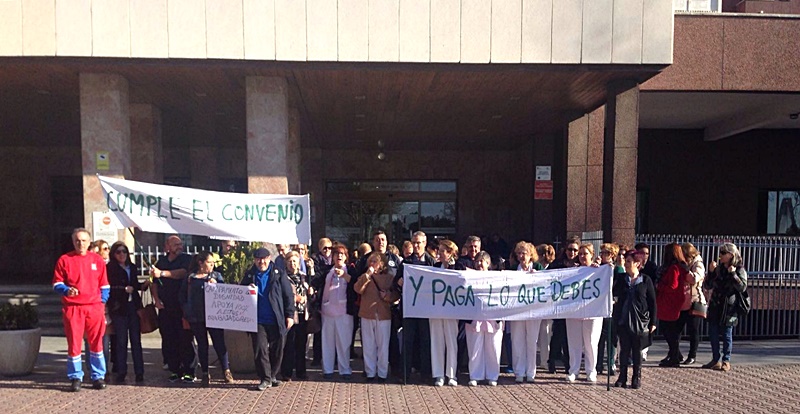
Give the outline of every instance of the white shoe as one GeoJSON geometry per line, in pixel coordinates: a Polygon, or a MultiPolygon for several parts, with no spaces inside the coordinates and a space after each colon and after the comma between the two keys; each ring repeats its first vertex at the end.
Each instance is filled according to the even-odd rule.
{"type": "Polygon", "coordinates": [[[479,383],[475,380],[471,380],[468,382],[468,386],[473,387],[477,386],[478,384],[479,383]]]}
{"type": "Polygon", "coordinates": [[[530,383],[534,383],[535,379],[535,377],[533,376],[529,376],[526,378],[526,382],[530,383]]]}
{"type": "Polygon", "coordinates": [[[572,374],[568,374],[566,377],[566,380],[570,383],[574,383],[576,380],[576,375],[572,374]]]}
{"type": "Polygon", "coordinates": [[[641,352],[642,361],[647,361],[648,351],[649,348],[644,348],[646,349],[642,349],[641,352]]]}
{"type": "Polygon", "coordinates": [[[458,385],[458,383],[456,379],[450,378],[447,383],[448,386],[452,386],[454,387],[458,385]]]}
{"type": "Polygon", "coordinates": [[[497,381],[490,380],[489,382],[488,380],[488,385],[492,387],[498,386],[497,385],[497,381]]]}
{"type": "Polygon", "coordinates": [[[515,378],[515,382],[518,383],[523,383],[524,381],[524,377],[522,376],[518,376],[515,378]]]}
{"type": "Polygon", "coordinates": [[[587,378],[589,382],[596,383],[597,381],[597,374],[595,373],[590,373],[587,378]]]}
{"type": "Polygon", "coordinates": [[[444,378],[442,377],[438,377],[440,378],[436,378],[434,384],[435,387],[442,387],[444,384],[444,378]]]}

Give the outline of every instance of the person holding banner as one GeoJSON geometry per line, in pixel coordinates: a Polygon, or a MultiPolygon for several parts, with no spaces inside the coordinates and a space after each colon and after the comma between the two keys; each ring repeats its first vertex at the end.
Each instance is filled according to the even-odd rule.
{"type": "Polygon", "coordinates": [[[240,284],[255,290],[257,295],[257,332],[250,334],[254,351],[254,360],[256,372],[260,380],[256,390],[263,391],[270,386],[276,387],[282,384],[278,377],[280,373],[283,354],[283,350],[286,333],[294,325],[295,299],[291,284],[284,271],[276,268],[269,258],[270,251],[262,247],[254,251],[254,264],[246,273],[240,284]]]}
{"type": "MultiPolygon", "coordinates": [[[[569,362],[570,360],[568,340],[566,330],[566,323],[564,319],[553,319],[552,326],[552,332],[548,364],[548,371],[553,375],[556,371],[556,361],[562,361],[565,367],[566,373],[569,373],[569,362]]],[[[557,269],[577,267],[579,265],[577,257],[581,241],[579,237],[574,236],[566,240],[566,244],[564,248],[561,252],[557,260],[550,264],[547,269],[557,269]]]]}
{"type": "Polygon", "coordinates": [[[620,346],[619,360],[620,364],[619,377],[613,386],[627,388],[629,360],[633,362],[633,378],[631,382],[631,388],[638,389],[641,385],[642,349],[649,346],[652,341],[651,336],[656,328],[655,322],[657,313],[656,295],[651,278],[641,271],[646,261],[646,256],[643,252],[636,250],[629,250],[625,256],[625,266],[626,276],[617,278],[612,288],[612,296],[618,299],[611,317],[617,329],[620,346]]]}
{"type": "MultiPolygon", "coordinates": [[[[597,357],[597,350],[602,327],[602,318],[586,318],[582,319],[566,319],[566,329],[569,346],[570,366],[566,380],[571,383],[575,381],[580,370],[582,354],[584,357],[584,368],[588,381],[594,383],[597,379],[596,363],[597,357]]],[[[578,259],[580,266],[599,266],[594,261],[594,249],[592,243],[584,243],[579,246],[578,259]]]]}
{"type": "Polygon", "coordinates": [[[361,320],[362,344],[366,381],[371,382],[377,379],[380,382],[385,382],[388,376],[389,356],[389,347],[391,332],[391,304],[398,300],[399,296],[393,286],[393,275],[388,272],[388,258],[385,254],[374,252],[368,256],[367,261],[368,267],[366,272],[360,276],[354,286],[355,292],[361,295],[361,303],[359,313],[361,320]]]}
{"type": "MultiPolygon", "coordinates": [[[[486,380],[488,386],[496,386],[500,371],[500,355],[503,335],[504,321],[483,320],[481,321],[470,321],[465,327],[469,359],[469,373],[470,377],[469,386],[477,386],[479,381],[486,380]]],[[[489,271],[492,264],[492,259],[488,252],[480,251],[476,257],[476,270],[483,271],[489,271]]]]}
{"type": "Polygon", "coordinates": [[[224,283],[223,278],[219,273],[213,270],[216,262],[211,252],[202,251],[193,258],[189,276],[182,281],[179,293],[179,300],[183,310],[184,318],[188,321],[197,344],[197,351],[202,372],[201,382],[203,386],[208,386],[210,381],[208,351],[209,346],[208,339],[210,335],[214,349],[219,359],[226,383],[233,383],[234,379],[229,368],[229,360],[224,338],[224,330],[206,327],[205,300],[205,284],[224,283]]]}
{"type": "MultiPolygon", "coordinates": [[[[521,383],[526,380],[530,383],[534,382],[536,371],[536,355],[541,319],[532,319],[521,321],[509,321],[512,345],[511,350],[512,364],[516,382],[521,383]]],[[[530,273],[540,270],[541,266],[538,262],[538,256],[533,244],[523,241],[519,241],[514,248],[514,261],[517,265],[515,270],[530,273]]]]}
{"type": "MultiPolygon", "coordinates": [[[[458,386],[456,377],[457,357],[458,320],[431,318],[429,322],[431,339],[431,368],[435,386],[439,387],[445,385],[445,374],[448,378],[447,385],[458,386]]],[[[456,262],[459,250],[455,243],[447,239],[439,241],[438,262],[433,266],[445,269],[466,270],[461,262],[456,262]]],[[[475,263],[473,257],[470,262],[475,263]]],[[[477,257],[477,252],[474,256],[477,257]]]]}
{"type": "Polygon", "coordinates": [[[342,379],[347,380],[351,379],[352,371],[350,365],[350,345],[352,340],[353,326],[353,316],[348,314],[348,289],[351,277],[348,273],[348,267],[347,263],[348,253],[346,246],[337,243],[333,247],[332,259],[333,265],[329,272],[324,277],[321,292],[322,338],[322,355],[323,377],[330,380],[333,376],[335,360],[338,360],[338,371],[342,379]]]}

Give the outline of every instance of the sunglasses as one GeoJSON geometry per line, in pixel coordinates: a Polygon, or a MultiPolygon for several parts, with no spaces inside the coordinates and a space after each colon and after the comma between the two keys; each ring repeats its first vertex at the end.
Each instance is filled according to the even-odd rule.
{"type": "Polygon", "coordinates": [[[332,250],[332,247],[330,246],[326,246],[321,249],[321,250],[325,251],[332,250]]]}
{"type": "Polygon", "coordinates": [[[107,246],[106,246],[102,247],[102,249],[103,251],[107,251],[111,249],[107,246]]]}
{"type": "Polygon", "coordinates": [[[127,254],[129,253],[125,250],[119,250],[115,251],[115,254],[127,254]]]}
{"type": "Polygon", "coordinates": [[[571,248],[567,248],[566,251],[571,252],[577,252],[578,250],[579,249],[571,248]]]}

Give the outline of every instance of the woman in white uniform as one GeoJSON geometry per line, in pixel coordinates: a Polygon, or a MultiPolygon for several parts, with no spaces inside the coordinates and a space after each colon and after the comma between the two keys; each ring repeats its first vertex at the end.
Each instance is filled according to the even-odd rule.
{"type": "MultiPolygon", "coordinates": [[[[583,354],[585,361],[585,370],[588,382],[596,382],[597,378],[596,364],[599,338],[602,330],[602,318],[585,318],[583,319],[566,319],[566,326],[567,336],[569,347],[570,366],[568,374],[566,378],[570,383],[575,381],[580,370],[581,360],[583,354]]],[[[594,261],[594,249],[592,244],[588,243],[579,245],[578,260],[580,266],[599,266],[594,261]]]]}
{"type": "MultiPolygon", "coordinates": [[[[469,356],[469,369],[470,377],[469,386],[477,386],[479,381],[485,380],[488,386],[496,386],[500,371],[500,354],[504,321],[482,320],[468,322],[465,327],[467,345],[469,356]]],[[[489,271],[491,264],[491,257],[486,251],[480,251],[475,259],[476,270],[483,271],[489,271]]]]}

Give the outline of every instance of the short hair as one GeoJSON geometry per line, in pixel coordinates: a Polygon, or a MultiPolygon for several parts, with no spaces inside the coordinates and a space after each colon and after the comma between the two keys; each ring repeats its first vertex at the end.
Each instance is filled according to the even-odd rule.
{"type": "Polygon", "coordinates": [[[372,239],[376,238],[375,237],[375,236],[382,235],[386,235],[385,231],[381,229],[378,229],[374,231],[372,235],[372,239]]]}
{"type": "Polygon", "coordinates": [[[468,236],[465,241],[465,245],[468,245],[474,242],[481,242],[481,238],[477,236],[473,235],[469,236],[468,236]]]}
{"type": "Polygon", "coordinates": [[[71,238],[73,238],[79,233],[85,233],[91,237],[91,234],[89,230],[85,228],[81,227],[73,229],[71,236],[71,238]]]}
{"type": "Polygon", "coordinates": [[[412,247],[412,245],[411,241],[407,240],[406,239],[403,243],[402,248],[404,252],[407,248],[412,247]]]}
{"type": "Polygon", "coordinates": [[[637,243],[634,245],[634,249],[637,250],[641,251],[641,250],[646,248],[646,249],[650,250],[650,246],[647,243],[643,242],[639,242],[641,243],[637,243]]]}
{"type": "Polygon", "coordinates": [[[396,245],[392,244],[388,244],[387,247],[387,251],[399,256],[399,250],[396,245]]]}
{"type": "Polygon", "coordinates": [[[484,251],[480,251],[476,256],[475,258],[475,262],[482,261],[486,261],[490,263],[490,266],[492,262],[491,257],[491,256],[488,252],[484,251]]]}
{"type": "Polygon", "coordinates": [[[358,253],[363,256],[363,255],[368,253],[372,251],[372,247],[370,244],[366,243],[361,243],[357,249],[358,253]]]}
{"type": "Polygon", "coordinates": [[[565,246],[571,244],[576,244],[580,246],[582,242],[580,237],[576,235],[574,235],[567,238],[566,238],[565,242],[565,246]]]}
{"type": "Polygon", "coordinates": [[[600,245],[600,251],[607,251],[615,258],[618,256],[619,252],[619,247],[617,244],[611,243],[604,243],[600,245]]]}
{"type": "Polygon", "coordinates": [[[305,243],[300,243],[293,246],[292,251],[296,252],[300,255],[300,246],[306,247],[305,248],[305,253],[301,255],[301,260],[307,259],[308,257],[308,247],[305,243]]]}
{"type": "Polygon", "coordinates": [[[98,248],[101,248],[103,244],[109,245],[110,244],[103,239],[98,239],[94,241],[94,242],[98,248]]]}
{"type": "Polygon", "coordinates": [[[338,253],[342,253],[345,255],[345,259],[346,261],[349,257],[349,253],[347,247],[343,244],[339,242],[335,242],[332,246],[332,255],[338,253]]]}
{"type": "Polygon", "coordinates": [[[422,231],[417,231],[412,234],[412,238],[415,237],[419,237],[427,239],[427,234],[422,231]]]}
{"type": "Polygon", "coordinates": [[[325,244],[332,243],[330,239],[326,237],[323,237],[318,240],[317,246],[319,250],[321,250],[323,245],[325,244]]]}
{"type": "Polygon", "coordinates": [[[287,262],[290,258],[294,257],[298,257],[296,258],[301,259],[300,253],[294,250],[291,250],[284,255],[284,258],[287,262]]]}
{"type": "Polygon", "coordinates": [[[645,259],[645,254],[643,251],[636,249],[632,250],[628,250],[625,254],[625,259],[631,258],[634,262],[638,262],[643,263],[645,259]]]}
{"type": "Polygon", "coordinates": [[[584,243],[579,245],[579,249],[583,248],[587,249],[594,257],[595,252],[594,251],[594,247],[592,243],[584,243]]]}
{"type": "Polygon", "coordinates": [[[531,262],[538,262],[539,257],[537,252],[535,248],[531,243],[524,241],[519,241],[515,246],[514,251],[515,255],[518,249],[523,249],[528,252],[531,257],[531,262]]]}
{"type": "Polygon", "coordinates": [[[450,253],[455,257],[457,257],[459,253],[459,249],[457,245],[452,241],[448,239],[443,239],[439,241],[439,248],[444,247],[446,251],[450,253]]]}
{"type": "Polygon", "coordinates": [[[548,244],[541,244],[536,247],[537,254],[541,260],[542,259],[548,263],[552,263],[555,259],[555,250],[553,246],[548,244]]]}

